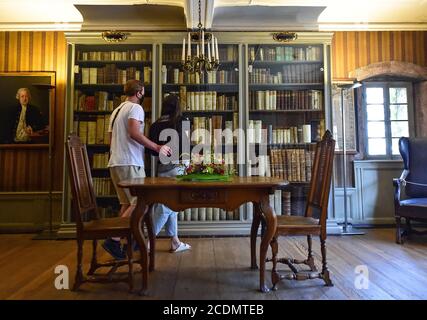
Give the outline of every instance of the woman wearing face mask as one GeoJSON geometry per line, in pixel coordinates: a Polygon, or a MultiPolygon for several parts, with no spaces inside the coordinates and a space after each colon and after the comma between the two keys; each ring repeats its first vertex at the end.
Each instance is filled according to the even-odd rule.
{"type": "MultiPolygon", "coordinates": [[[[110,157],[108,165],[112,181],[115,188],[121,205],[120,217],[129,217],[136,206],[137,198],[132,196],[128,189],[118,188],[118,183],[123,180],[145,177],[144,162],[144,147],[166,156],[170,155],[171,149],[167,146],[162,146],[148,139],[144,134],[144,111],[142,107],[142,103],[144,96],[144,87],[141,81],[135,80],[128,80],[124,86],[124,93],[127,97],[125,101],[114,110],[110,118],[109,128],[110,136],[110,157]]],[[[119,238],[111,239],[106,240],[103,244],[104,249],[110,253],[115,259],[124,259],[126,255],[121,245],[119,238]]]]}

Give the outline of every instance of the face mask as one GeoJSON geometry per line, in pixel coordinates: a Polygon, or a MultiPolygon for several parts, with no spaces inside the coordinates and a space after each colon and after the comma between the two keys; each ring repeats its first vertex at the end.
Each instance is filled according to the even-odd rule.
{"type": "Polygon", "coordinates": [[[144,100],[144,95],[143,95],[139,93],[137,93],[137,98],[139,99],[139,103],[141,106],[144,100]]]}

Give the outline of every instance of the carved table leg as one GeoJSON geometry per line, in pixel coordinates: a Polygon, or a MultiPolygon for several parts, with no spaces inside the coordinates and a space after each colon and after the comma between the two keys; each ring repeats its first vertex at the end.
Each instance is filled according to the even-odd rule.
{"type": "Polygon", "coordinates": [[[153,222],[151,211],[152,205],[150,205],[147,212],[145,216],[145,220],[147,228],[148,235],[150,247],[149,256],[150,257],[149,262],[149,272],[154,271],[155,267],[155,238],[153,222]]]}
{"type": "Polygon", "coordinates": [[[140,223],[144,220],[144,216],[147,210],[147,206],[141,196],[138,196],[137,205],[131,217],[131,229],[134,237],[140,249],[140,260],[142,279],[142,284],[140,292],[140,295],[147,295],[148,283],[148,268],[149,270],[148,261],[148,254],[147,245],[144,237],[142,227],[144,226],[140,223]]]}
{"type": "Polygon", "coordinates": [[[258,267],[256,261],[256,246],[257,234],[259,227],[261,219],[261,211],[259,207],[259,203],[253,202],[254,212],[252,222],[250,239],[251,243],[251,269],[258,269],[258,267]]]}
{"type": "Polygon", "coordinates": [[[265,268],[267,252],[271,241],[275,233],[277,226],[277,218],[269,204],[269,197],[267,193],[262,199],[260,205],[266,224],[266,228],[265,233],[262,238],[260,248],[260,290],[263,292],[268,292],[269,288],[265,284],[265,268]]]}
{"type": "Polygon", "coordinates": [[[263,237],[266,229],[266,223],[261,214],[261,228],[260,235],[261,233],[261,238],[263,237]]]}

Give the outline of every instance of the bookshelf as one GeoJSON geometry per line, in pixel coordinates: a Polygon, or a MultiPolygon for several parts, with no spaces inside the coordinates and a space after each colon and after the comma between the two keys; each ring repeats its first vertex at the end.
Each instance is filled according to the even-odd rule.
{"type": "MultiPolygon", "coordinates": [[[[290,185],[282,190],[277,190],[270,200],[272,206],[278,215],[303,215],[305,207],[305,198],[310,180],[315,144],[321,137],[325,130],[325,94],[324,49],[322,44],[315,45],[309,44],[275,44],[249,44],[247,50],[248,74],[248,111],[249,117],[248,130],[249,154],[247,175],[253,175],[279,177],[289,181],[290,185]]],[[[250,203],[247,208],[249,216],[254,211],[250,203]]]]}
{"type": "MultiPolygon", "coordinates": [[[[278,214],[300,214],[304,208],[304,201],[310,178],[310,165],[316,141],[324,130],[331,127],[330,108],[331,104],[330,53],[332,33],[300,32],[297,40],[289,44],[274,41],[270,32],[217,32],[220,55],[220,66],[218,71],[207,74],[202,78],[196,75],[186,74],[180,70],[183,32],[132,32],[127,41],[119,44],[108,44],[103,41],[99,32],[66,33],[68,44],[68,72],[66,106],[66,136],[83,123],[82,134],[104,120],[104,129],[113,108],[121,102],[122,86],[125,76],[138,76],[144,80],[151,69],[144,102],[147,122],[146,128],[160,116],[162,99],[165,94],[174,92],[182,97],[184,115],[191,120],[193,133],[195,128],[241,128],[245,136],[233,138],[228,144],[233,148],[222,148],[222,154],[233,160],[235,169],[240,176],[261,175],[279,176],[292,182],[286,190],[278,190],[271,198],[271,204],[278,214]],[[113,69],[117,74],[116,81],[109,84],[106,80],[113,69]],[[249,163],[252,153],[256,156],[265,151],[258,163],[249,163]],[[138,51],[146,49],[145,58],[132,54],[127,51],[138,51]],[[266,145],[260,144],[263,133],[265,128],[266,145]]],[[[179,212],[179,229],[181,235],[249,235],[253,210],[249,203],[233,213],[201,208],[179,212]]],[[[95,137],[91,136],[88,148],[91,157],[92,173],[98,187],[98,201],[106,217],[114,214],[116,208],[110,205],[117,199],[109,194],[108,183],[109,171],[104,167],[109,148],[107,138],[95,129],[95,137]]],[[[64,160],[64,194],[63,217],[65,229],[72,229],[70,202],[71,193],[68,188],[67,171],[64,160]]],[[[155,176],[156,168],[154,161],[150,166],[147,158],[146,167],[147,173],[155,176]]],[[[192,148],[201,141],[192,141],[192,148]]]]}
{"type": "MultiPolygon", "coordinates": [[[[239,46],[235,44],[224,44],[219,46],[220,66],[218,70],[207,72],[201,75],[182,71],[180,59],[181,61],[182,46],[175,44],[164,44],[162,48],[161,63],[161,96],[173,93],[179,95],[183,115],[189,119],[191,124],[191,151],[198,146],[206,146],[210,149],[210,143],[214,144],[218,138],[214,136],[214,129],[229,129],[233,131],[241,126],[239,120],[239,46]],[[202,137],[196,135],[201,128],[207,131],[202,137]]],[[[180,224],[180,229],[194,226],[198,224],[240,222],[242,218],[242,209],[228,212],[218,208],[192,208],[178,213],[178,220],[180,224]]],[[[223,141],[222,151],[216,153],[228,162],[232,162],[228,167],[240,175],[237,163],[237,138],[230,141],[223,141]]],[[[196,50],[195,44],[191,50],[196,50]]]]}
{"type": "MultiPolygon", "coordinates": [[[[76,44],[73,49],[73,76],[72,131],[77,132],[80,137],[87,147],[93,180],[93,184],[101,216],[108,217],[117,215],[119,206],[114,187],[110,179],[108,166],[109,150],[109,140],[108,125],[112,111],[126,98],[123,94],[123,86],[129,79],[138,79],[145,83],[145,97],[143,107],[146,114],[145,129],[147,133],[151,122],[152,72],[152,45],[126,45],[76,44]]],[[[151,175],[149,157],[146,158],[146,174],[151,175]]]]}

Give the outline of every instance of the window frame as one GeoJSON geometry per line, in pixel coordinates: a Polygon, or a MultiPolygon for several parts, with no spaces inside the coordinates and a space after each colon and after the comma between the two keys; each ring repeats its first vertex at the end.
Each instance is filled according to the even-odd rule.
{"type": "Polygon", "coordinates": [[[367,82],[363,83],[363,111],[364,129],[363,136],[365,159],[392,160],[401,159],[400,154],[392,155],[392,149],[391,123],[390,116],[390,103],[389,88],[406,88],[407,92],[408,124],[409,137],[415,136],[414,107],[413,90],[411,82],[401,81],[377,81],[373,82],[367,82]],[[368,145],[368,125],[367,106],[368,108],[366,90],[368,88],[383,88],[384,112],[385,137],[386,143],[386,155],[370,155],[368,145]]]}

